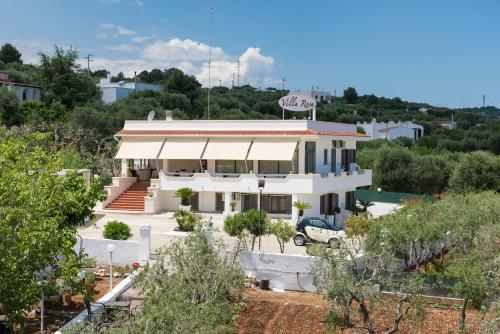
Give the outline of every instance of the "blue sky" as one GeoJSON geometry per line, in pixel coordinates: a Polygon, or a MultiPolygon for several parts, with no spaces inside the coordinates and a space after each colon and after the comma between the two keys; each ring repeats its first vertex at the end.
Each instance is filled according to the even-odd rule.
{"type": "Polygon", "coordinates": [[[396,0],[292,1],[279,0],[225,1],[81,0],[77,1],[49,0],[0,0],[0,44],[11,42],[20,49],[26,62],[36,62],[38,51],[50,52],[53,44],[78,47],[81,57],[89,53],[95,55],[92,69],[106,68],[113,73],[123,71],[129,74],[146,69],[176,66],[197,77],[206,85],[208,81],[209,8],[213,7],[213,35],[212,85],[230,85],[237,61],[241,61],[241,83],[250,83],[257,86],[281,86],[280,78],[287,77],[286,89],[309,89],[313,85],[340,95],[347,86],[353,86],[362,94],[372,94],[453,107],[480,106],[485,93],[487,105],[500,105],[500,1],[443,0],[401,1],[396,0]]]}

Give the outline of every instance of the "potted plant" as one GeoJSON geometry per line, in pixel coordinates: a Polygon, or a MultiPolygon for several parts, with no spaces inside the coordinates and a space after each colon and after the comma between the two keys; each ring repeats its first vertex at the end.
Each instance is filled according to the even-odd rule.
{"type": "Polygon", "coordinates": [[[86,272],[85,274],[84,281],[84,286],[86,291],[93,290],[96,286],[96,278],[94,273],[90,272],[86,272]]]}
{"type": "Polygon", "coordinates": [[[193,189],[185,187],[177,190],[175,194],[175,197],[179,197],[181,200],[181,204],[179,205],[179,209],[181,210],[190,211],[191,209],[191,199],[194,195],[193,189]]]}
{"type": "Polygon", "coordinates": [[[311,204],[307,202],[305,202],[297,201],[293,203],[293,207],[297,208],[299,212],[298,211],[298,216],[301,217],[304,215],[304,210],[313,208],[312,207],[311,204]]]}
{"type": "Polygon", "coordinates": [[[183,232],[191,232],[195,229],[196,225],[200,224],[201,222],[201,216],[198,215],[192,212],[180,209],[174,213],[173,218],[175,218],[178,225],[175,230],[183,232]]]}
{"type": "Polygon", "coordinates": [[[234,212],[235,211],[236,203],[237,202],[233,201],[230,203],[231,210],[234,212]]]}

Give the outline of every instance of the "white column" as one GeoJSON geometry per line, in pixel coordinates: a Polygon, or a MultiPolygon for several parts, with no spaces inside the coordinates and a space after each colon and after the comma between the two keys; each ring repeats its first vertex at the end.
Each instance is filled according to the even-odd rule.
{"type": "Polygon", "coordinates": [[[304,140],[300,140],[298,150],[298,174],[304,174],[305,172],[305,144],[304,140]]]}
{"type": "Polygon", "coordinates": [[[152,228],[150,224],[142,224],[140,227],[140,243],[139,252],[138,256],[140,261],[144,263],[148,262],[151,252],[151,228],[152,228]]]}
{"type": "Polygon", "coordinates": [[[292,208],[291,214],[292,222],[295,222],[298,218],[298,209],[295,207],[293,205],[297,200],[298,202],[298,194],[296,193],[292,193],[292,208]]]}
{"type": "Polygon", "coordinates": [[[121,175],[122,177],[126,177],[128,176],[128,172],[129,168],[128,159],[121,159],[121,175]]]}
{"type": "Polygon", "coordinates": [[[230,204],[232,201],[232,192],[225,192],[224,195],[224,209],[223,216],[225,217],[229,215],[231,211],[231,207],[230,204]]]}

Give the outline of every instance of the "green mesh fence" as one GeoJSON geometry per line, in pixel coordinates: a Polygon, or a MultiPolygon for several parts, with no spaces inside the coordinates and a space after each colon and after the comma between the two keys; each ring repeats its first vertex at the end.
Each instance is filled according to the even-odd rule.
{"type": "Polygon", "coordinates": [[[356,194],[356,198],[359,200],[367,200],[375,202],[393,203],[396,204],[400,203],[403,200],[418,198],[422,198],[426,201],[432,201],[432,197],[429,195],[420,195],[407,193],[376,191],[377,190],[357,189],[356,194]]]}

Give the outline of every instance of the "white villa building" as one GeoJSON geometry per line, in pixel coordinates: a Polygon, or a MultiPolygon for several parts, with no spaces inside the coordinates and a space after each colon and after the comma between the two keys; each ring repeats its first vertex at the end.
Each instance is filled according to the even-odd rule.
{"type": "Polygon", "coordinates": [[[11,93],[15,94],[18,100],[21,105],[26,101],[30,100],[35,101],[40,101],[41,88],[40,86],[28,84],[18,83],[15,82],[10,79],[8,74],[4,73],[0,73],[0,87],[5,86],[11,93]]]}
{"type": "Polygon", "coordinates": [[[404,137],[412,139],[417,140],[422,137],[424,132],[424,128],[422,125],[416,124],[410,121],[404,122],[399,121],[397,122],[391,121],[387,122],[377,122],[375,117],[373,118],[371,123],[364,122],[362,123],[358,122],[357,126],[363,128],[365,132],[370,138],[370,140],[383,139],[389,140],[393,140],[399,137],[404,137]]]}
{"type": "Polygon", "coordinates": [[[108,199],[102,203],[102,210],[142,211],[149,213],[178,210],[180,200],[174,194],[179,188],[188,187],[197,193],[192,199],[192,211],[231,213],[231,203],[235,202],[235,211],[243,211],[257,207],[260,199],[261,208],[271,215],[297,218],[298,211],[291,204],[296,201],[307,201],[313,206],[304,213],[309,216],[331,216],[337,207],[342,210],[335,216],[338,224],[350,213],[349,209],[355,205],[355,187],[372,185],[372,170],[361,170],[356,163],[356,142],[369,140],[367,135],[356,133],[356,125],[305,120],[174,120],[169,119],[157,121],[126,121],[122,130],[115,135],[120,142],[116,158],[121,160],[121,176],[113,179],[113,185],[107,187],[108,199]],[[259,198],[258,180],[266,180],[259,198]]]}
{"type": "Polygon", "coordinates": [[[297,91],[293,93],[308,96],[313,98],[318,102],[325,101],[330,102],[331,98],[331,93],[326,91],[314,90],[307,90],[303,91],[297,91]]]}
{"type": "Polygon", "coordinates": [[[97,86],[101,92],[101,98],[104,103],[110,103],[114,102],[119,99],[127,96],[131,93],[135,91],[153,90],[154,91],[162,91],[162,87],[159,85],[137,82],[127,82],[123,81],[112,83],[109,72],[106,78],[102,78],[97,86]]]}

